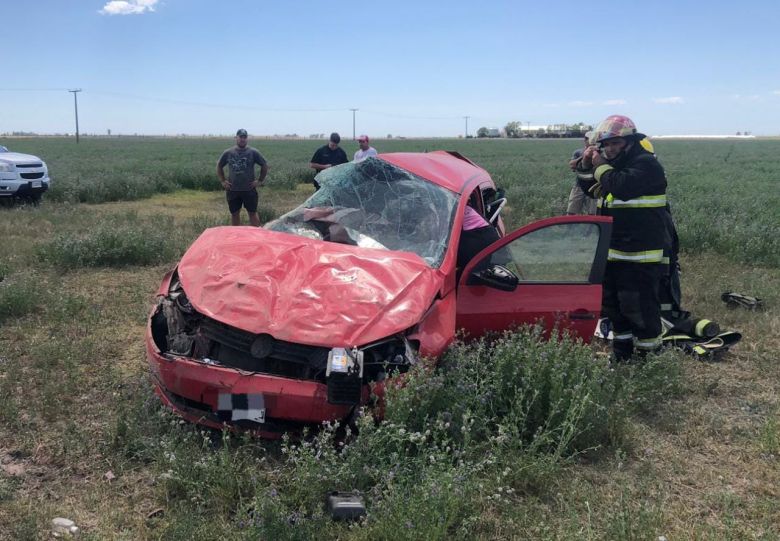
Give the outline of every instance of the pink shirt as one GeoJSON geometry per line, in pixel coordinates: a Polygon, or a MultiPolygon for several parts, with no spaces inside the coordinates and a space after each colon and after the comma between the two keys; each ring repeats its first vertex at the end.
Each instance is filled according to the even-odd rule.
{"type": "Polygon", "coordinates": [[[471,230],[483,227],[490,225],[475,209],[469,206],[466,206],[464,216],[463,225],[462,230],[471,230]]]}

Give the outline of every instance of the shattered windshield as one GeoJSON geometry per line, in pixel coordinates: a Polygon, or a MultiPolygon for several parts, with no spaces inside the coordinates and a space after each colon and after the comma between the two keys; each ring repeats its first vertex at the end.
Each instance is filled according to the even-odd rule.
{"type": "Polygon", "coordinates": [[[458,195],[381,159],[369,158],[359,163],[350,163],[324,170],[316,178],[322,187],[299,207],[265,226],[271,230],[290,233],[310,238],[373,248],[412,252],[423,258],[434,269],[440,265],[446,251],[458,195]]]}

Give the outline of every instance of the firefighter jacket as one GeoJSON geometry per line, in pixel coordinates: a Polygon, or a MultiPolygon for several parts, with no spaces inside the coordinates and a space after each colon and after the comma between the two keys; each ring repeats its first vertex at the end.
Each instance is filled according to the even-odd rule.
{"type": "MultiPolygon", "coordinates": [[[[643,148],[640,144],[634,143],[630,148],[608,164],[602,164],[592,171],[592,183],[600,183],[603,196],[599,201],[599,213],[613,218],[612,236],[609,250],[608,261],[648,264],[668,264],[671,245],[669,226],[670,217],[667,205],[666,190],[667,182],[663,168],[654,155],[643,148]]],[[[586,180],[590,172],[580,169],[578,164],[578,174],[586,180]]]]}

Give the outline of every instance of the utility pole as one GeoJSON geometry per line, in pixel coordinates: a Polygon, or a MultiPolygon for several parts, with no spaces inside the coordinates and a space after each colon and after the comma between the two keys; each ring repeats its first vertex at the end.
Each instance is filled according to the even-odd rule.
{"type": "Polygon", "coordinates": [[[468,121],[470,117],[471,116],[465,116],[463,117],[465,120],[465,138],[468,138],[468,121]]]}
{"type": "Polygon", "coordinates": [[[360,109],[355,108],[351,108],[348,110],[352,111],[353,121],[353,142],[356,138],[355,121],[355,112],[360,109]]]}
{"type": "Polygon", "coordinates": [[[73,93],[74,99],[75,118],[76,128],[76,139],[77,145],[79,142],[79,130],[78,115],[77,94],[83,90],[81,89],[74,89],[72,90],[67,90],[72,93],[73,93]]]}

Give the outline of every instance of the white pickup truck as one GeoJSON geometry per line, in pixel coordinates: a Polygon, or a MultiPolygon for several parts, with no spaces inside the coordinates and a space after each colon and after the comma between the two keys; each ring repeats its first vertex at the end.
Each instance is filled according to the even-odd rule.
{"type": "Polygon", "coordinates": [[[47,166],[41,159],[33,155],[11,152],[5,147],[0,144],[0,199],[9,198],[26,198],[35,202],[39,201],[43,193],[49,189],[50,181],[47,166]]]}

